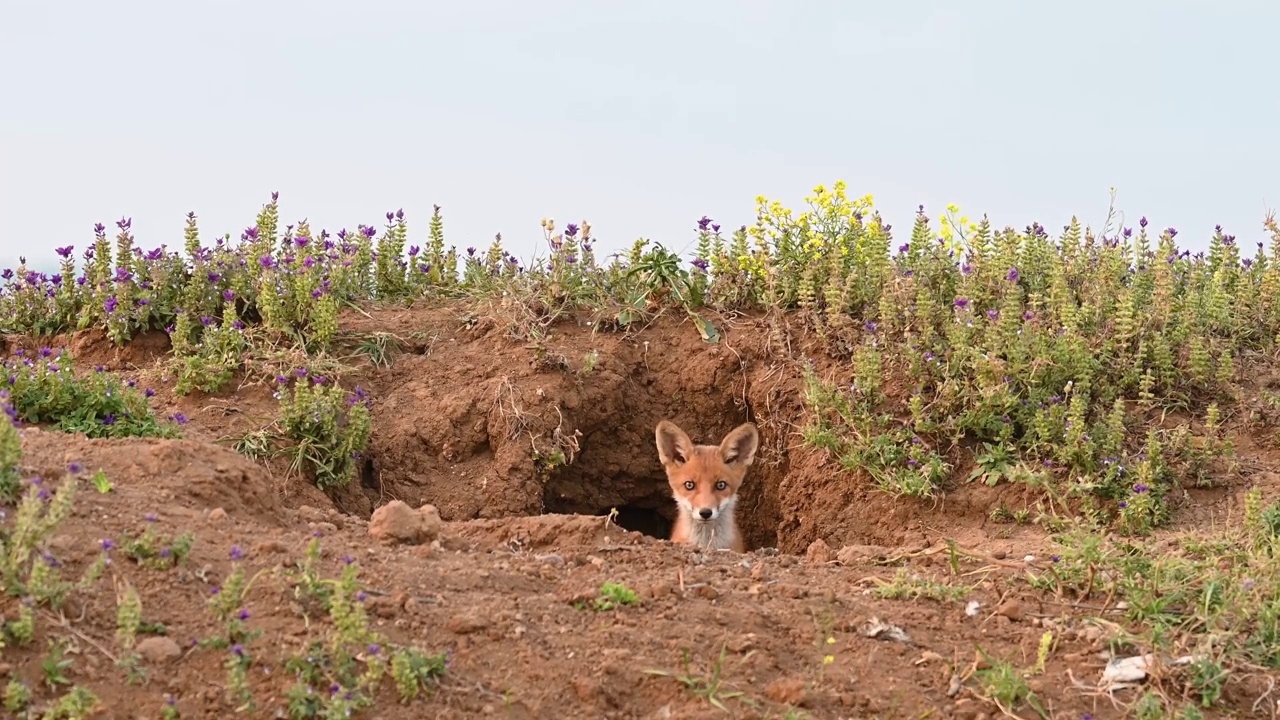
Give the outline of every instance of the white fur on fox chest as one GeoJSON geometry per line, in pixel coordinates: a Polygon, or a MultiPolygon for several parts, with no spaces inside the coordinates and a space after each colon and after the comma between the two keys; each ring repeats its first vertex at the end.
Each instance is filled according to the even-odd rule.
{"type": "Polygon", "coordinates": [[[732,549],[736,539],[736,529],[732,503],[721,507],[713,519],[704,521],[696,518],[689,508],[681,507],[682,520],[690,543],[700,548],[709,549],[732,549]]]}

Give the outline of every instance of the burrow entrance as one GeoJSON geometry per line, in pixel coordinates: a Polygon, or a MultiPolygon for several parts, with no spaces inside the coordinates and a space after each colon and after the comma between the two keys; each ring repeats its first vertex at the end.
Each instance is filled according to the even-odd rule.
{"type": "Polygon", "coordinates": [[[524,516],[546,513],[613,517],[618,526],[662,539],[669,538],[678,511],[655,448],[654,429],[664,418],[677,423],[698,444],[716,444],[739,423],[755,420],[753,406],[770,402],[770,417],[782,420],[761,428],[761,448],[739,496],[736,517],[748,548],[777,546],[783,513],[778,490],[787,470],[785,444],[776,436],[793,407],[777,403],[778,380],[756,392],[752,379],[756,373],[746,356],[704,343],[697,335],[682,328],[655,340],[664,350],[647,352],[643,345],[625,337],[563,337],[555,349],[559,364],[533,363],[526,349],[472,350],[463,363],[447,351],[415,360],[398,371],[394,390],[376,408],[365,486],[379,487],[378,499],[390,495],[411,503],[433,503],[446,520],[524,516]],[[589,371],[578,365],[580,357],[595,357],[589,371]]]}
{"type": "Polygon", "coordinates": [[[664,539],[669,537],[673,526],[673,520],[654,508],[645,507],[638,504],[629,504],[618,508],[614,521],[622,528],[655,537],[664,539]]]}
{"type": "Polygon", "coordinates": [[[544,492],[545,509],[547,513],[607,516],[616,511],[613,522],[625,529],[664,539],[669,538],[676,516],[675,501],[670,497],[665,480],[651,479],[627,479],[620,483],[593,472],[585,455],[577,461],[588,465],[573,473],[565,472],[548,479],[544,492]],[[582,492],[590,488],[603,489],[615,485],[615,492],[582,492]]]}
{"type": "MultiPolygon", "coordinates": [[[[621,428],[617,430],[601,429],[596,436],[610,440],[607,445],[598,446],[587,439],[574,463],[551,473],[544,485],[543,505],[546,513],[608,516],[615,511],[614,522],[620,527],[664,540],[669,538],[677,515],[677,506],[652,444],[643,442],[650,433],[626,432],[632,428],[621,428]],[[640,441],[621,444],[611,441],[620,435],[634,437],[640,441]],[[622,471],[622,467],[652,469],[644,474],[622,471]]],[[[752,467],[737,503],[736,518],[749,548],[776,546],[779,514],[775,503],[760,501],[778,481],[773,467],[752,467]]],[[[695,438],[695,442],[712,444],[721,438],[709,436],[695,438]]]]}

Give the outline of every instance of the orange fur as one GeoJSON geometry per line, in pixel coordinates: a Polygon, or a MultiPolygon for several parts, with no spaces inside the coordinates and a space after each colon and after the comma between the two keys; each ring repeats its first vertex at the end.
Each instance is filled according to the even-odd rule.
{"type": "Polygon", "coordinates": [[[751,423],[743,424],[730,431],[718,445],[695,445],[686,432],[670,421],[662,420],[655,429],[656,447],[679,510],[671,538],[672,542],[707,549],[727,549],[745,553],[745,545],[738,528],[735,516],[737,494],[758,448],[759,440],[757,428],[751,423]]]}

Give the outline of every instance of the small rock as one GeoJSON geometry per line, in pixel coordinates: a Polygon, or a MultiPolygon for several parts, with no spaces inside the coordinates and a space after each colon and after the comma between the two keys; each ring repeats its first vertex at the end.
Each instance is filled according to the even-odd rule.
{"type": "Polygon", "coordinates": [[[658,599],[667,597],[672,594],[673,589],[670,583],[662,582],[656,582],[646,588],[646,596],[653,599],[658,599]]]}
{"type": "Polygon", "coordinates": [[[228,517],[228,513],[220,506],[209,511],[208,516],[209,520],[219,522],[226,520],[228,517]]]}
{"type": "Polygon", "coordinates": [[[138,654],[151,664],[163,664],[178,659],[181,655],[181,649],[175,641],[168,637],[154,636],[145,638],[138,642],[135,648],[138,654]]]}
{"type": "Polygon", "coordinates": [[[598,685],[590,679],[583,677],[578,677],[573,684],[575,694],[580,701],[585,702],[593,702],[599,690],[598,685]]]}
{"type": "Polygon", "coordinates": [[[817,565],[825,564],[831,561],[832,555],[831,549],[825,541],[821,539],[816,539],[807,548],[805,556],[806,562],[817,565]]]}
{"type": "Polygon", "coordinates": [[[366,602],[366,606],[375,616],[386,619],[393,618],[401,608],[405,606],[407,599],[406,594],[402,592],[391,596],[371,596],[366,602]]]}
{"type": "Polygon", "coordinates": [[[888,553],[884,547],[871,545],[848,545],[841,548],[836,554],[836,559],[843,564],[853,565],[873,559],[884,556],[888,553]]]}
{"type": "Polygon", "coordinates": [[[798,677],[789,677],[775,680],[768,685],[765,690],[766,696],[775,703],[796,706],[802,704],[805,698],[805,681],[798,677]]]}
{"type": "Polygon", "coordinates": [[[933,662],[945,662],[945,658],[938,653],[926,649],[915,662],[914,665],[921,665],[933,662]]]}
{"type": "Polygon", "coordinates": [[[743,654],[753,649],[757,643],[757,637],[753,632],[748,634],[731,639],[727,643],[727,647],[732,653],[743,654]]]}
{"type": "Polygon", "coordinates": [[[456,634],[470,634],[484,629],[488,627],[490,623],[488,619],[478,615],[470,614],[459,614],[451,617],[447,624],[447,629],[456,634]]]}
{"type": "Polygon", "coordinates": [[[286,552],[286,547],[283,542],[276,540],[267,540],[256,544],[253,548],[253,555],[281,553],[286,552]]]}
{"type": "Polygon", "coordinates": [[[788,585],[782,586],[782,592],[787,598],[794,599],[799,599],[807,597],[808,591],[805,587],[798,585],[792,585],[788,585]]]}
{"type": "Polygon", "coordinates": [[[981,707],[975,702],[967,697],[956,701],[953,711],[953,717],[959,720],[975,720],[982,712],[981,707]]]}
{"type": "Polygon", "coordinates": [[[710,585],[702,585],[697,590],[698,595],[704,599],[709,600],[715,600],[720,597],[720,592],[710,585]]]}
{"type": "Polygon", "coordinates": [[[368,529],[369,535],[385,543],[417,543],[426,538],[426,522],[421,513],[415,511],[402,501],[395,500],[378,508],[373,512],[368,529]]]}
{"type": "Polygon", "coordinates": [[[434,541],[438,538],[443,527],[443,523],[438,510],[434,505],[429,504],[425,504],[418,508],[418,514],[422,517],[423,523],[423,542],[429,542],[434,541]]]}
{"type": "Polygon", "coordinates": [[[1007,618],[1015,622],[1021,620],[1023,616],[1023,611],[1020,602],[1016,599],[1010,599],[1000,605],[996,610],[996,614],[1007,618]]]}

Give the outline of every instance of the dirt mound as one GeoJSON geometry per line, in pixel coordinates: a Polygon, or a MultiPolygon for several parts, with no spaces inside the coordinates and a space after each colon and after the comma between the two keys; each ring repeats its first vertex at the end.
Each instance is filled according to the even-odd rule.
{"type": "Polygon", "coordinates": [[[113,486],[113,493],[137,508],[139,514],[163,507],[190,517],[218,508],[235,517],[250,519],[257,524],[279,526],[284,505],[275,483],[270,480],[267,470],[231,450],[193,440],[119,439],[93,439],[34,428],[22,428],[24,451],[23,467],[32,475],[48,478],[61,478],[73,464],[83,467],[85,473],[91,475],[101,470],[113,486]]]}
{"type": "Polygon", "coordinates": [[[463,543],[470,549],[489,551],[507,550],[513,552],[555,549],[576,549],[606,546],[613,548],[645,546],[658,542],[642,534],[621,529],[606,518],[550,514],[538,516],[479,520],[447,524],[446,533],[457,542],[463,543]]]}
{"type": "MultiPolygon", "coordinates": [[[[1103,633],[1018,590],[1021,570],[962,560],[962,569],[977,574],[967,594],[908,603],[867,594],[879,583],[903,583],[897,573],[905,570],[921,590],[947,573],[946,553],[904,555],[894,548],[854,547],[804,559],[767,553],[691,553],[589,517],[553,515],[446,523],[438,544],[388,547],[370,540],[365,521],[311,506],[282,512],[283,528],[252,512],[256,500],[219,498],[229,517],[173,502],[187,486],[203,483],[214,463],[143,460],[136,463],[155,472],[141,480],[118,474],[118,489],[105,495],[83,490],[73,516],[51,547],[71,578],[101,552],[101,539],[135,537],[149,530],[166,539],[188,531],[196,538],[186,563],[169,569],[140,566],[113,549],[112,582],[137,588],[154,645],[144,663],[148,679],[132,686],[119,682],[116,597],[110,592],[75,594],[65,613],[77,618],[72,632],[53,615],[42,615],[35,643],[5,651],[13,673],[38,690],[45,638],[68,634],[79,641],[67,676],[101,699],[101,718],[158,716],[170,697],[183,718],[226,718],[242,700],[227,692],[229,649],[211,642],[226,631],[208,605],[238,563],[253,582],[243,601],[245,625],[258,634],[244,644],[252,666],[246,682],[256,716],[273,717],[292,704],[296,663],[334,639],[326,620],[306,616],[294,583],[311,541],[321,543],[317,574],[336,579],[353,561],[359,568],[363,608],[388,643],[415,643],[447,656],[447,674],[431,698],[406,706],[386,686],[368,717],[669,718],[722,718],[711,697],[742,718],[980,716],[985,704],[951,684],[973,662],[975,645],[996,658],[1028,665],[1046,628],[1056,635],[1051,673],[1032,678],[1030,688],[1061,717],[1079,717],[1111,707],[1072,690],[1067,671],[1080,680],[1098,677],[1102,670],[1103,633]]],[[[81,444],[71,451],[123,473],[137,455],[184,457],[184,444],[115,440],[81,444]]],[[[26,445],[40,466],[61,461],[45,433],[27,432],[26,445]]],[[[1018,555],[1040,552],[1034,543],[1009,548],[1018,555]]],[[[12,600],[0,610],[13,617],[12,600]]]]}
{"type": "Polygon", "coordinates": [[[669,535],[676,509],[654,446],[653,429],[661,419],[672,419],[700,442],[715,443],[741,421],[758,424],[762,448],[749,472],[739,503],[739,520],[749,548],[772,547],[798,554],[819,538],[836,547],[852,543],[913,544],[925,537],[925,530],[980,534],[988,512],[1011,491],[961,486],[939,506],[897,500],[876,490],[868,478],[845,472],[824,455],[800,446],[798,435],[804,417],[801,363],[780,358],[768,345],[769,329],[765,319],[717,319],[724,339],[706,344],[689,321],[663,316],[639,335],[602,334],[566,323],[556,327],[553,338],[536,344],[511,341],[498,330],[476,331],[448,313],[399,311],[366,322],[426,334],[430,339],[399,358],[390,369],[363,378],[375,391],[373,442],[362,509],[366,514],[384,497],[437,505],[445,521],[530,516],[546,513],[612,515],[620,526],[663,539],[669,535]]]}

